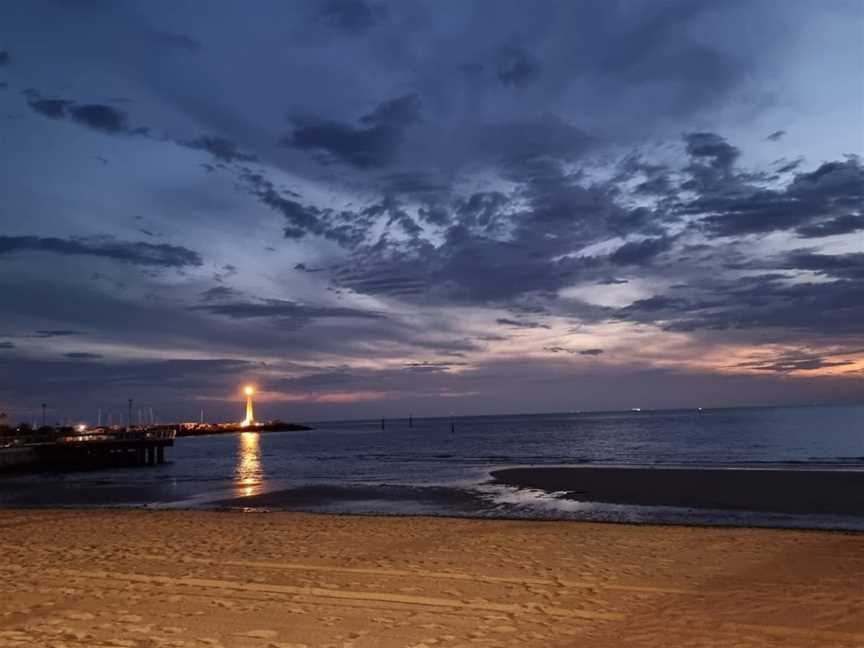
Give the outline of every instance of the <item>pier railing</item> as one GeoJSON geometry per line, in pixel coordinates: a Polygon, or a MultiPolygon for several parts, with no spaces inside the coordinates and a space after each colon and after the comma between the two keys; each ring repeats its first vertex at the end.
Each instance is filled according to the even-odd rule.
{"type": "Polygon", "coordinates": [[[61,443],[66,444],[130,441],[174,441],[177,433],[175,428],[159,427],[161,428],[119,429],[100,429],[84,431],[79,433],[64,433],[58,430],[44,431],[33,431],[26,434],[7,434],[0,436],[0,447],[11,447],[61,443]]]}
{"type": "Polygon", "coordinates": [[[176,437],[176,429],[159,428],[157,429],[124,430],[77,434],[64,436],[59,441],[67,443],[75,443],[95,441],[133,441],[156,440],[174,440],[176,437]]]}

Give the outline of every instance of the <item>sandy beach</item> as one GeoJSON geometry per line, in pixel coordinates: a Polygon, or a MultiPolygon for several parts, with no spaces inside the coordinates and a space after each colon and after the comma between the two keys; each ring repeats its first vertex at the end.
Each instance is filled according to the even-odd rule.
{"type": "Polygon", "coordinates": [[[864,535],[849,533],[433,518],[361,517],[276,513],[35,510],[4,510],[0,512],[3,560],[0,564],[0,646],[102,647],[235,647],[239,648],[497,646],[864,646],[864,535]]]}

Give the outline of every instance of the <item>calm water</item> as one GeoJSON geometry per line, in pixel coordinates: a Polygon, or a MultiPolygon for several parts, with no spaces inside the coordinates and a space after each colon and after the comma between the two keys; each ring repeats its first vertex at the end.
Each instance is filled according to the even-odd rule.
{"type": "Polygon", "coordinates": [[[731,522],[864,527],[864,521],[795,520],[785,516],[741,514],[579,503],[535,493],[519,492],[486,483],[490,469],[507,466],[588,463],[613,464],[745,465],[785,464],[798,469],[813,465],[864,469],[864,406],[844,407],[773,408],[472,417],[450,419],[415,419],[411,429],[406,421],[389,421],[383,431],[379,420],[313,424],[317,429],[308,432],[250,433],[180,439],[168,452],[169,464],[150,468],[126,468],[74,474],[33,475],[0,479],[0,505],[223,507],[225,499],[290,490],[289,497],[275,496],[254,507],[315,511],[440,514],[453,515],[707,522],[731,522]]]}

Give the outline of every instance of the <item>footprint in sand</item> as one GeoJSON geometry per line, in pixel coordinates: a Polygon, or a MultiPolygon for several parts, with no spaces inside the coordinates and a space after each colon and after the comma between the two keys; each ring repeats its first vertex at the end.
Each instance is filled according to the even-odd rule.
{"type": "Polygon", "coordinates": [[[144,620],[140,615],[130,614],[124,614],[120,616],[119,615],[118,620],[125,623],[139,623],[144,620]]]}
{"type": "Polygon", "coordinates": [[[278,632],[273,630],[265,629],[260,629],[241,633],[235,633],[234,636],[257,639],[271,639],[277,636],[278,632]]]}

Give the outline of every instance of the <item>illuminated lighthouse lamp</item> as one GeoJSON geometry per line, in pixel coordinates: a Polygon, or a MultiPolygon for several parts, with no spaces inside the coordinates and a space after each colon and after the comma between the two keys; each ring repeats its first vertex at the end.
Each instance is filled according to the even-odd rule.
{"type": "Polygon", "coordinates": [[[254,424],[254,419],[252,397],[255,392],[254,386],[248,385],[244,387],[243,392],[246,396],[246,416],[241,425],[243,427],[247,427],[254,424]]]}

